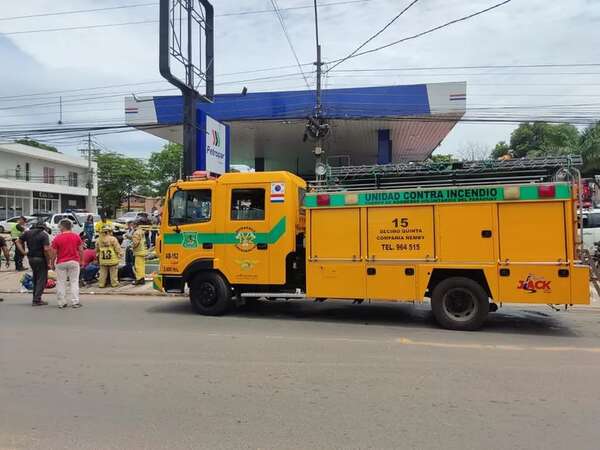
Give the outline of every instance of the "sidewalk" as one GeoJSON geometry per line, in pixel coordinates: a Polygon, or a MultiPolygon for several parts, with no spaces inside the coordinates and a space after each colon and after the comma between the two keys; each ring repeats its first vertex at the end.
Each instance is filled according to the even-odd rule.
{"type": "MultiPolygon", "coordinates": [[[[132,281],[121,281],[119,287],[115,288],[109,287],[103,288],[99,288],[97,282],[89,286],[79,288],[82,295],[116,295],[139,296],[164,296],[172,294],[163,294],[153,289],[152,284],[152,280],[147,276],[145,285],[137,286],[131,285],[132,281]]],[[[30,271],[16,272],[13,265],[8,269],[4,266],[4,262],[0,270],[0,294],[5,293],[16,293],[29,292],[24,290],[19,281],[24,273],[31,273],[30,271]]],[[[47,289],[44,293],[55,293],[55,289],[47,289]]]]}

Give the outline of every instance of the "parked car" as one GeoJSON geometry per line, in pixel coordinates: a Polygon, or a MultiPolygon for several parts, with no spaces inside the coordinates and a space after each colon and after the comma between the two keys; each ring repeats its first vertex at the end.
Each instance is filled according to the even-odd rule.
{"type": "Polygon", "coordinates": [[[50,216],[45,220],[47,227],[51,230],[51,234],[54,235],[58,234],[59,230],[59,224],[61,220],[66,219],[70,220],[73,224],[72,231],[76,233],[80,233],[83,232],[83,224],[79,220],[75,214],[71,213],[58,213],[50,216]]]}
{"type": "Polygon", "coordinates": [[[146,213],[142,212],[130,211],[131,212],[127,212],[115,220],[117,223],[126,224],[133,221],[146,214],[146,213]]]}
{"type": "Polygon", "coordinates": [[[75,214],[79,220],[80,223],[83,224],[86,222],[88,216],[91,215],[93,216],[94,223],[100,222],[102,217],[98,214],[94,214],[82,212],[77,212],[75,214]]]}
{"type": "MultiPolygon", "coordinates": [[[[0,221],[0,233],[6,233],[10,232],[11,227],[12,223],[16,223],[21,216],[14,216],[4,221],[0,221]]],[[[28,224],[37,220],[37,217],[33,216],[25,216],[25,218],[28,224]]]]}
{"type": "Polygon", "coordinates": [[[593,251],[594,249],[594,242],[600,242],[600,208],[595,208],[593,209],[584,210],[582,215],[583,221],[583,248],[593,251]]]}

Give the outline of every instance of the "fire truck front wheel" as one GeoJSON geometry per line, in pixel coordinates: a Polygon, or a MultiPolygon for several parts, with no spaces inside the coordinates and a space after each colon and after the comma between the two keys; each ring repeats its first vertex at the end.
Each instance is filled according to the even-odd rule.
{"type": "Polygon", "coordinates": [[[489,310],[489,301],[487,293],[481,285],[472,279],[464,277],[451,277],[442,281],[434,288],[431,299],[432,311],[435,318],[439,325],[448,329],[470,331],[479,329],[485,321],[489,310]]]}
{"type": "Polygon", "coordinates": [[[216,316],[225,314],[231,308],[232,304],[231,290],[226,282],[221,275],[215,272],[204,272],[196,275],[190,284],[190,301],[197,313],[204,315],[216,316]]]}

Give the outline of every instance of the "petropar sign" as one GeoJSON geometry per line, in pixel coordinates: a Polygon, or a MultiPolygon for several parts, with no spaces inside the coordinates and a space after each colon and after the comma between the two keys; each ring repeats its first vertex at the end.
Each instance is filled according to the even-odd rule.
{"type": "Polygon", "coordinates": [[[199,123],[200,127],[199,133],[200,137],[199,142],[199,152],[197,160],[200,170],[206,170],[215,174],[221,174],[227,172],[229,164],[230,143],[229,142],[229,127],[200,111],[199,123]]]}

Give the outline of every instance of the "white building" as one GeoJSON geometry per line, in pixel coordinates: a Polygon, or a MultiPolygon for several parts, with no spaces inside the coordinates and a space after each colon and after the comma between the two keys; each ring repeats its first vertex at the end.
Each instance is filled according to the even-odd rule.
{"type": "MultiPolygon", "coordinates": [[[[37,213],[61,212],[67,209],[76,209],[96,213],[97,179],[93,175],[92,200],[91,205],[87,205],[87,198],[88,192],[87,185],[89,177],[87,160],[31,146],[15,143],[13,144],[0,144],[0,221],[18,215],[29,215],[37,213]]],[[[92,161],[92,173],[96,175],[97,165],[92,161]]]]}

